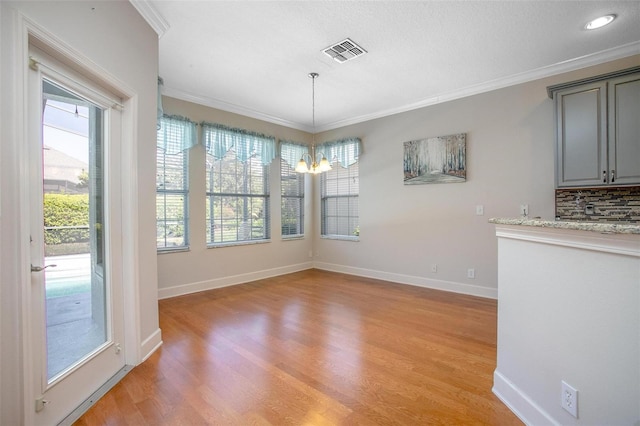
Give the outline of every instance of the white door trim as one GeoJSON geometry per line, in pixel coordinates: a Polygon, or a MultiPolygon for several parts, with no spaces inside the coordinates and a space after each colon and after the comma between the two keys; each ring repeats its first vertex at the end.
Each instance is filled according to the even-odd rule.
{"type": "MultiPolygon", "coordinates": [[[[10,35],[4,42],[9,54],[7,70],[13,75],[14,91],[8,98],[6,115],[7,129],[2,131],[8,136],[2,143],[11,145],[4,151],[14,155],[15,174],[18,178],[12,193],[18,202],[15,208],[17,218],[28,218],[30,211],[28,184],[29,168],[29,159],[27,115],[29,48],[30,42],[72,68],[90,76],[95,82],[123,98],[121,163],[122,167],[122,205],[121,209],[123,234],[127,236],[123,241],[122,281],[125,285],[124,293],[125,343],[125,364],[137,365],[141,360],[139,301],[138,237],[137,140],[136,136],[138,116],[137,92],[19,12],[11,10],[11,17],[4,16],[3,21],[13,24],[3,35],[10,35]]],[[[19,287],[17,294],[12,294],[16,309],[12,316],[22,321],[17,327],[21,332],[21,342],[17,342],[21,361],[21,372],[17,373],[20,389],[15,402],[22,406],[22,424],[32,424],[34,419],[33,367],[30,361],[33,351],[30,314],[29,310],[31,274],[29,270],[29,220],[20,220],[15,224],[16,236],[11,240],[16,268],[13,274],[9,273],[19,287]]]]}

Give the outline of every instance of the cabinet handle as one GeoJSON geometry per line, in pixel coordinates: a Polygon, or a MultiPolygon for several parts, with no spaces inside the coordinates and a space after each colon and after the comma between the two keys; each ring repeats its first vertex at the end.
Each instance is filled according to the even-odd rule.
{"type": "Polygon", "coordinates": [[[614,183],[615,181],[615,170],[611,170],[611,183],[614,183]]]}
{"type": "Polygon", "coordinates": [[[607,170],[603,171],[603,178],[602,182],[605,183],[607,182],[606,177],[607,179],[607,175],[606,171],[607,170]]]}

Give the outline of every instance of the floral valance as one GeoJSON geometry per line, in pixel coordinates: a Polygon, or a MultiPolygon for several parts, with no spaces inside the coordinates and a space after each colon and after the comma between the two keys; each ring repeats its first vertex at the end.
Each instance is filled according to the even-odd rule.
{"type": "Polygon", "coordinates": [[[264,166],[270,164],[276,155],[276,147],[275,138],[267,135],[256,133],[241,129],[232,128],[219,124],[209,123],[203,122],[203,141],[207,152],[214,156],[215,159],[222,159],[230,149],[234,151],[238,160],[244,163],[253,156],[259,156],[264,166]]]}
{"type": "Polygon", "coordinates": [[[159,127],[157,133],[157,146],[164,149],[165,153],[171,155],[176,154],[190,148],[195,145],[197,141],[196,136],[196,124],[188,119],[180,116],[171,115],[163,115],[158,123],[159,127]]]}
{"type": "Polygon", "coordinates": [[[347,138],[334,141],[326,142],[321,144],[316,148],[316,152],[320,152],[325,155],[330,162],[338,161],[342,167],[347,167],[355,164],[358,160],[361,150],[361,138],[347,138]]]}

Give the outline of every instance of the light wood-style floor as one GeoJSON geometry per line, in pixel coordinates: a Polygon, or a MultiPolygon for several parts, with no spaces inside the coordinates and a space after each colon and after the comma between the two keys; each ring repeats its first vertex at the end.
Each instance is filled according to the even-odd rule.
{"type": "Polygon", "coordinates": [[[496,301],[316,270],[309,270],[265,280],[159,301],[160,321],[164,345],[145,362],[137,367],[78,420],[77,425],[203,425],[207,424],[242,425],[516,425],[523,424],[491,392],[496,355],[496,301]]]}

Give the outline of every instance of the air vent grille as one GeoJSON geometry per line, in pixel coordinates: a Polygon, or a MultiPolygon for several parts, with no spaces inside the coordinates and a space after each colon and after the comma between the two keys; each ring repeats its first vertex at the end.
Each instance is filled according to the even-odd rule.
{"type": "Polygon", "coordinates": [[[343,63],[350,60],[367,53],[364,49],[348,38],[325,49],[324,48],[323,53],[340,63],[343,63]]]}

